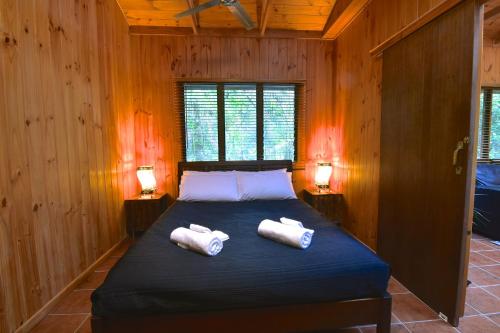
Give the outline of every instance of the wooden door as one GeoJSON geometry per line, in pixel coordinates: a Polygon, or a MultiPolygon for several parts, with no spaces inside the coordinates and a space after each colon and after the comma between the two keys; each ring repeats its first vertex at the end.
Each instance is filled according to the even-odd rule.
{"type": "Polygon", "coordinates": [[[437,312],[446,315],[450,323],[457,325],[459,316],[463,314],[466,273],[471,225],[471,204],[474,188],[472,179],[475,172],[475,129],[478,94],[478,74],[482,24],[480,7],[474,0],[468,0],[431,22],[384,52],[383,66],[381,140],[381,166],[378,245],[378,253],[391,264],[394,276],[437,312]]]}

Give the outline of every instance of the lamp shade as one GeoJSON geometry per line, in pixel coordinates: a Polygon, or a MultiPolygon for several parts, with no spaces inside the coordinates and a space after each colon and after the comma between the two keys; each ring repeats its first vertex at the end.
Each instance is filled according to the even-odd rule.
{"type": "Polygon", "coordinates": [[[153,166],[140,166],[138,167],[137,168],[137,176],[141,184],[141,188],[142,188],[141,194],[153,194],[156,190],[156,185],[157,187],[156,180],[154,174],[154,170],[153,166]]]}
{"type": "Polygon", "coordinates": [[[315,185],[319,187],[320,188],[329,188],[330,176],[331,178],[332,170],[332,164],[328,162],[324,163],[318,163],[317,165],[315,177],[315,185]]]}

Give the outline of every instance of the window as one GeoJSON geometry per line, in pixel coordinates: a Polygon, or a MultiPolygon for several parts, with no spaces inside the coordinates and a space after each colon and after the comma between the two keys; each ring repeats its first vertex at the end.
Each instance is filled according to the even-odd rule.
{"type": "Polygon", "coordinates": [[[296,160],[297,151],[297,110],[298,90],[301,85],[293,84],[233,83],[183,83],[181,87],[183,99],[182,117],[185,146],[185,161],[213,161],[262,160],[296,160]]]}
{"type": "Polygon", "coordinates": [[[193,161],[199,160],[204,161],[214,161],[218,160],[218,138],[217,87],[213,84],[204,84],[202,85],[190,85],[185,87],[184,92],[185,116],[185,127],[186,155],[193,161]]]}
{"type": "Polygon", "coordinates": [[[483,88],[481,92],[480,101],[479,134],[478,143],[478,160],[500,160],[500,89],[492,88],[483,88]]]}

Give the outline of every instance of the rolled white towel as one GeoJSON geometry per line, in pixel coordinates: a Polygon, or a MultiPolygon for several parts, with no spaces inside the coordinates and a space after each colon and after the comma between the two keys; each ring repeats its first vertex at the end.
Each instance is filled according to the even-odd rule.
{"type": "Polygon", "coordinates": [[[312,240],[312,237],[314,233],[314,230],[303,228],[297,228],[296,226],[288,225],[274,221],[266,219],[261,222],[258,227],[258,233],[262,236],[273,240],[282,243],[302,249],[308,248],[312,240]]]}
{"type": "Polygon", "coordinates": [[[218,230],[215,230],[211,233],[216,236],[224,242],[225,241],[229,239],[229,235],[223,232],[218,230]]]}
{"type": "Polygon", "coordinates": [[[191,230],[186,228],[181,227],[172,231],[170,237],[171,241],[175,243],[182,248],[192,250],[205,255],[211,256],[215,256],[221,251],[223,247],[223,243],[221,239],[211,233],[204,233],[191,230]]]}
{"type": "Polygon", "coordinates": [[[195,224],[190,224],[190,225],[189,229],[197,232],[206,233],[211,233],[216,236],[224,242],[225,241],[229,239],[229,235],[226,234],[221,231],[216,230],[212,231],[212,230],[206,227],[195,224]]]}
{"type": "Polygon", "coordinates": [[[190,224],[189,229],[197,232],[208,233],[206,232],[210,233],[212,232],[211,229],[208,228],[200,225],[194,224],[190,224]]]}
{"type": "Polygon", "coordinates": [[[303,224],[299,221],[291,219],[285,217],[281,217],[280,219],[281,223],[288,225],[297,226],[297,227],[304,228],[303,224]]]}

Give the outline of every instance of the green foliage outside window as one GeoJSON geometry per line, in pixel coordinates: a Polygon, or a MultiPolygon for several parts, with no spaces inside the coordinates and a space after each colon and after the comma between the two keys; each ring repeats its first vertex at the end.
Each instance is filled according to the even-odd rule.
{"type": "Polygon", "coordinates": [[[214,161],[219,160],[219,150],[225,151],[225,160],[258,160],[259,140],[261,145],[261,159],[270,160],[295,160],[295,116],[295,85],[238,84],[192,83],[185,83],[184,88],[184,110],[186,157],[186,161],[214,161]],[[225,140],[219,143],[219,131],[223,131],[225,140]],[[262,137],[258,140],[259,125],[262,137]],[[259,112],[258,97],[260,101],[262,107],[259,112]],[[258,112],[262,120],[258,123],[258,112]],[[218,121],[222,113],[224,119],[218,121]]]}
{"type": "Polygon", "coordinates": [[[479,159],[500,160],[500,90],[491,88],[483,88],[480,97],[480,110],[478,136],[478,149],[477,151],[479,159]]]}

